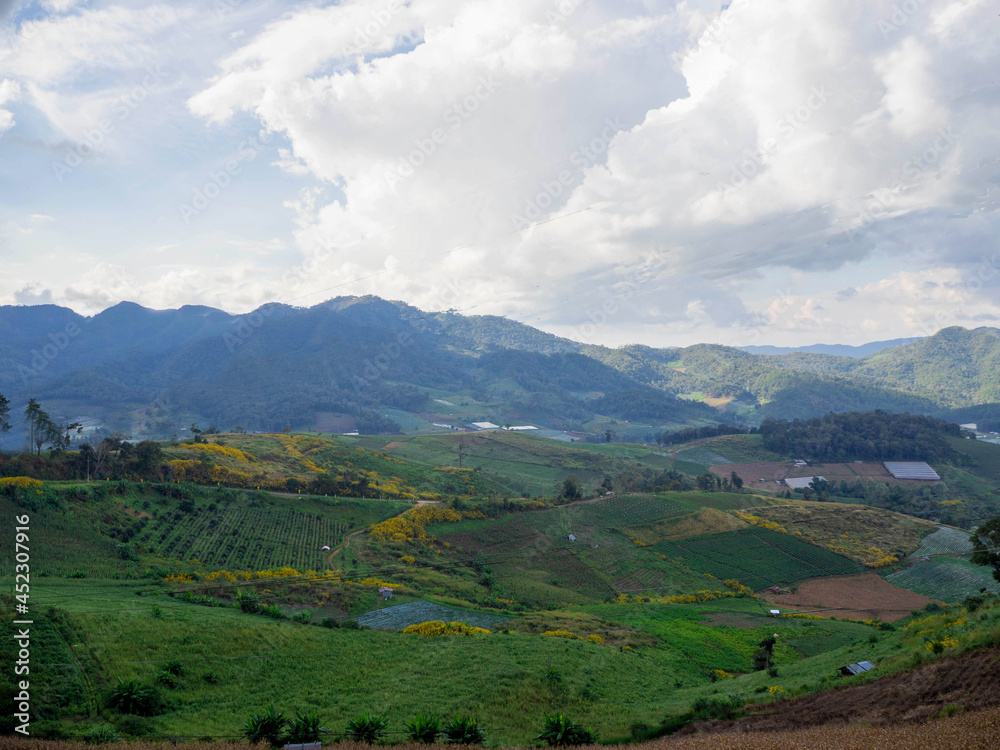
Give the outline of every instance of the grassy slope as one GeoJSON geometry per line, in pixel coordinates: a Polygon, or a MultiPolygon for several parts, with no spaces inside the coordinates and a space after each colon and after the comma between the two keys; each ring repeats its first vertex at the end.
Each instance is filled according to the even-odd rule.
{"type": "MultiPolygon", "coordinates": [[[[317,709],[334,729],[362,710],[387,710],[396,725],[420,711],[473,713],[492,726],[496,740],[525,743],[536,733],[541,712],[565,711],[596,726],[603,737],[624,736],[630,724],[684,711],[693,698],[713,692],[750,694],[778,683],[792,690],[822,688],[832,669],[849,660],[886,657],[910,647],[891,634],[875,635],[864,625],[813,620],[770,620],[755,600],[722,600],[694,605],[604,605],[610,595],[626,592],[655,597],[722,587],[718,579],[733,573],[718,566],[740,540],[753,542],[738,558],[737,577],[795,576],[842,572],[852,563],[792,536],[727,526],[737,509],[763,515],[779,501],[751,494],[681,493],[618,496],[596,502],[427,527],[445,545],[391,545],[356,535],[334,563],[356,579],[371,574],[405,585],[393,603],[430,598],[464,607],[489,593],[473,561],[490,566],[504,593],[535,609],[518,633],[452,642],[370,631],[328,630],[167,599],[156,582],[120,580],[151,566],[174,570],[209,569],[187,560],[219,546],[209,542],[224,526],[246,542],[233,562],[244,568],[310,562],[294,555],[315,554],[320,522],[333,540],[406,507],[393,502],[336,500],[186,487],[196,510],[180,511],[180,497],[164,497],[152,487],[125,487],[124,494],[98,498],[32,514],[39,566],[49,567],[50,577],[37,579],[33,604],[58,606],[71,614],[60,632],[71,653],[44,657],[82,675],[74,688],[95,711],[106,686],[119,676],[152,679],[157,666],[132,662],[193,658],[179,691],[167,694],[173,710],[149,723],[160,732],[232,733],[246,714],[273,700],[286,709],[317,709]],[[711,685],[709,670],[746,671],[756,643],[769,632],[780,632],[780,681],[758,672],[711,685]],[[131,543],[155,546],[132,563],[120,559],[108,529],[124,529],[155,512],[131,543]],[[604,628],[610,644],[599,645],[529,634],[566,625],[580,634],[604,628]],[[610,645],[621,626],[641,634],[632,652],[610,645]],[[211,686],[199,677],[209,662],[221,681],[211,686]],[[64,578],[83,565],[88,578],[64,578]],[[544,679],[552,668],[562,679],[544,679]],[[138,598],[136,588],[155,593],[138,598]]],[[[593,479],[631,459],[659,469],[671,460],[639,446],[605,445],[570,446],[503,432],[471,447],[517,482],[553,483],[569,472],[593,479]]],[[[420,481],[451,456],[456,436],[424,436],[383,455],[363,437],[356,444],[299,442],[298,457],[272,436],[244,436],[239,443],[267,465],[296,472],[308,460],[332,470],[350,460],[420,481]],[[401,463],[399,449],[428,464],[401,463]]],[[[295,610],[331,595],[329,615],[356,614],[378,606],[374,589],[353,584],[261,583],[265,599],[295,610]]],[[[897,517],[876,531],[847,515],[806,513],[814,522],[798,522],[801,529],[857,536],[856,543],[889,544],[919,533],[897,517]]],[[[732,459],[759,457],[751,441],[738,437],[707,448],[732,459]]],[[[217,596],[231,597],[232,586],[223,585],[217,596]]]]}

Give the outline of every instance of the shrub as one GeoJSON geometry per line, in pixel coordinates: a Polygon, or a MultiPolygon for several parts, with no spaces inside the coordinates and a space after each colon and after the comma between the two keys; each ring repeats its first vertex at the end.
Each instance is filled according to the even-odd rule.
{"type": "Polygon", "coordinates": [[[94,727],[87,731],[83,736],[84,742],[88,744],[102,744],[118,742],[122,739],[111,725],[103,724],[94,727]]]}
{"type": "Polygon", "coordinates": [[[449,742],[455,744],[481,744],[485,741],[486,735],[485,730],[481,727],[476,719],[469,717],[456,717],[443,727],[443,733],[449,742]]]}
{"type": "Polygon", "coordinates": [[[335,619],[331,617],[324,617],[319,624],[322,627],[332,629],[341,627],[340,626],[339,622],[335,619]]]}
{"type": "Polygon", "coordinates": [[[207,683],[211,684],[215,684],[218,682],[218,678],[212,669],[207,669],[202,676],[202,679],[207,683]]]}
{"type": "Polygon", "coordinates": [[[351,720],[348,724],[346,734],[353,740],[372,744],[383,737],[387,731],[388,721],[386,717],[364,713],[351,720]]]}
{"type": "Polygon", "coordinates": [[[176,688],[178,683],[176,676],[172,673],[166,670],[163,670],[157,673],[156,678],[157,682],[172,690],[176,688]]]}
{"type": "Polygon", "coordinates": [[[740,695],[726,697],[701,697],[692,702],[690,710],[694,717],[700,719],[732,719],[742,707],[744,701],[740,695]]]}
{"type": "Polygon", "coordinates": [[[583,727],[563,714],[558,713],[553,715],[545,715],[544,726],[543,730],[536,739],[544,742],[550,746],[562,746],[592,744],[596,741],[593,731],[583,727]]]}
{"type": "Polygon", "coordinates": [[[261,607],[259,598],[255,592],[251,591],[247,591],[240,589],[237,593],[237,602],[242,612],[250,614],[254,614],[260,611],[261,607]]]}
{"type": "Polygon", "coordinates": [[[278,711],[271,705],[263,714],[251,714],[246,721],[244,729],[244,736],[252,742],[266,742],[275,748],[281,744],[281,735],[288,722],[284,714],[278,711]]]}
{"type": "Polygon", "coordinates": [[[181,662],[175,658],[165,663],[164,670],[174,676],[181,676],[183,669],[181,662]]]}
{"type": "Polygon", "coordinates": [[[428,715],[416,715],[413,720],[406,725],[409,737],[412,741],[427,744],[433,744],[437,738],[441,733],[440,721],[434,714],[428,715]]]}

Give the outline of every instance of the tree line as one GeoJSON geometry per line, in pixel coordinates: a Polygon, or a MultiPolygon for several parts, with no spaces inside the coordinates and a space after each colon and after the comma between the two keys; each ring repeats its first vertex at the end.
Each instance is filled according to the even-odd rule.
{"type": "Polygon", "coordinates": [[[830,413],[824,416],[805,420],[785,420],[765,419],[757,431],[763,436],[763,447],[777,453],[827,461],[864,460],[870,461],[909,460],[939,461],[949,459],[954,452],[947,438],[962,436],[958,425],[935,418],[905,413],[893,414],[877,410],[873,412],[830,413]]]}

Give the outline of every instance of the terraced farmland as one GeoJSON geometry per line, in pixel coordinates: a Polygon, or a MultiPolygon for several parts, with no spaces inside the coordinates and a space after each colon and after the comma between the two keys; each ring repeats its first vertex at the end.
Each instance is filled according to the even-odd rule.
{"type": "Polygon", "coordinates": [[[938,530],[924,538],[919,548],[909,556],[913,558],[918,558],[924,556],[942,554],[966,554],[972,551],[973,546],[969,538],[969,532],[949,527],[941,526],[938,530]]]}
{"type": "Polygon", "coordinates": [[[710,574],[719,579],[736,579],[757,590],[776,584],[788,584],[808,578],[860,572],[861,566],[845,557],[800,540],[793,536],[754,528],[709,536],[676,541],[659,542],[648,549],[699,572],[710,574]]]}
{"type": "Polygon", "coordinates": [[[400,510],[399,504],[373,501],[359,502],[342,500],[312,511],[278,505],[264,506],[236,502],[219,504],[215,509],[201,507],[189,512],[178,509],[167,510],[148,522],[134,541],[140,548],[175,559],[195,561],[210,569],[237,569],[254,570],[287,566],[299,569],[320,569],[326,566],[321,546],[337,546],[349,530],[396,514],[400,510]]]}
{"type": "Polygon", "coordinates": [[[982,587],[993,593],[1000,593],[1000,584],[992,576],[988,567],[974,565],[964,558],[937,557],[927,561],[917,561],[905,570],[895,572],[886,576],[886,580],[895,585],[926,596],[948,602],[962,601],[965,597],[977,594],[982,587]]]}

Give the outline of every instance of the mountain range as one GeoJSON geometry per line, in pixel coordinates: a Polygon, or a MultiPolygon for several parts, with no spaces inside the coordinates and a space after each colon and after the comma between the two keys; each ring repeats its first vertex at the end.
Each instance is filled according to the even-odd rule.
{"type": "Polygon", "coordinates": [[[198,305],[155,311],[126,301],[89,318],[55,305],[0,307],[0,392],[10,399],[15,424],[27,398],[37,398],[51,414],[145,437],[169,437],[194,421],[228,430],[237,424],[248,430],[313,429],[372,432],[420,431],[434,423],[459,425],[469,421],[532,424],[593,435],[640,438],[687,424],[758,423],[766,417],[805,418],[836,411],[881,409],[947,416],[958,408],[964,422],[998,418],[1000,395],[1000,330],[947,328],[933,336],[904,343],[876,342],[872,354],[843,356],[802,351],[768,355],[709,343],[677,348],[591,346],[561,338],[502,317],[425,312],[406,304],[370,297],[340,297],[306,309],[273,303],[241,316],[198,305]]]}

